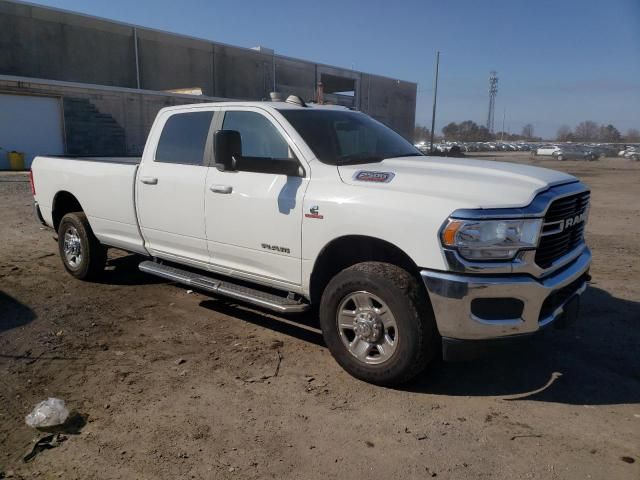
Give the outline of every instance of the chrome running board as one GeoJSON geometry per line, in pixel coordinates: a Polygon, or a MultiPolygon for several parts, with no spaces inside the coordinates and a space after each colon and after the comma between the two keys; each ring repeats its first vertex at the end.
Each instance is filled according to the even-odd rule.
{"type": "Polygon", "coordinates": [[[204,275],[150,261],[145,261],[139,264],[140,271],[211,293],[220,295],[252,304],[280,313],[296,313],[305,311],[309,308],[309,304],[287,296],[281,296],[267,292],[217,279],[204,275]]]}

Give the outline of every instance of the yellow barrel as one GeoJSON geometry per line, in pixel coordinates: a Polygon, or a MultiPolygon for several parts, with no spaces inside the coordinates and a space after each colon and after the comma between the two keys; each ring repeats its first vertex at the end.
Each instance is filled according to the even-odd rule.
{"type": "Polygon", "coordinates": [[[10,167],[11,170],[17,171],[21,171],[25,169],[24,157],[24,153],[20,152],[12,151],[7,154],[10,167]]]}

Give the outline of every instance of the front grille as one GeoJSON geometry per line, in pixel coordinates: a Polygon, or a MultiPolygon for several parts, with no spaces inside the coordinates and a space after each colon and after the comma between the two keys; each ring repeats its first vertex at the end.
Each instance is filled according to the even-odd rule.
{"type": "Polygon", "coordinates": [[[590,192],[583,192],[578,194],[558,199],[552,202],[545,216],[541,240],[535,255],[536,264],[542,268],[549,268],[555,261],[573,250],[583,241],[585,222],[581,222],[562,229],[557,233],[552,233],[567,219],[571,219],[584,213],[588,209],[590,192]]]}

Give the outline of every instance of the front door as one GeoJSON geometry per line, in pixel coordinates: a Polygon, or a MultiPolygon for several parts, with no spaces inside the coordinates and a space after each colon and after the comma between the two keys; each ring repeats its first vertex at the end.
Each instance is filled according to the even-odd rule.
{"type": "Polygon", "coordinates": [[[205,150],[210,141],[210,129],[214,111],[195,110],[178,113],[166,112],[167,118],[159,138],[155,152],[146,152],[136,180],[137,206],[140,224],[147,248],[154,256],[207,266],[209,259],[205,230],[204,198],[205,184],[208,169],[205,159],[205,150]]]}
{"type": "MultiPolygon", "coordinates": [[[[301,281],[301,244],[302,202],[307,183],[306,178],[288,176],[281,174],[260,173],[243,171],[221,171],[212,166],[207,176],[205,202],[207,239],[212,260],[212,268],[237,276],[286,284],[299,285],[301,281]]],[[[248,109],[229,109],[224,114],[222,129],[240,131],[242,146],[242,157],[266,158],[279,159],[295,155],[285,139],[282,127],[272,118],[261,112],[248,109]]]]}

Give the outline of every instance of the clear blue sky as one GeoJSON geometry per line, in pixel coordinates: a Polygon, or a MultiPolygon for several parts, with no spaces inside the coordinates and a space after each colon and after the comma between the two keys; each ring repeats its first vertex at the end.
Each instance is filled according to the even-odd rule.
{"type": "Polygon", "coordinates": [[[246,47],[260,45],[276,49],[276,53],[418,82],[417,123],[430,125],[432,86],[435,50],[441,50],[441,72],[439,88],[437,130],[448,122],[470,119],[482,124],[486,121],[488,72],[495,68],[500,78],[496,109],[496,130],[501,129],[503,110],[506,106],[506,127],[518,133],[525,123],[533,123],[537,135],[553,136],[561,124],[572,126],[583,120],[614,124],[623,132],[630,128],[640,128],[640,0],[393,0],[334,1],[330,0],[245,1],[187,0],[35,0],[40,4],[246,47]]]}

